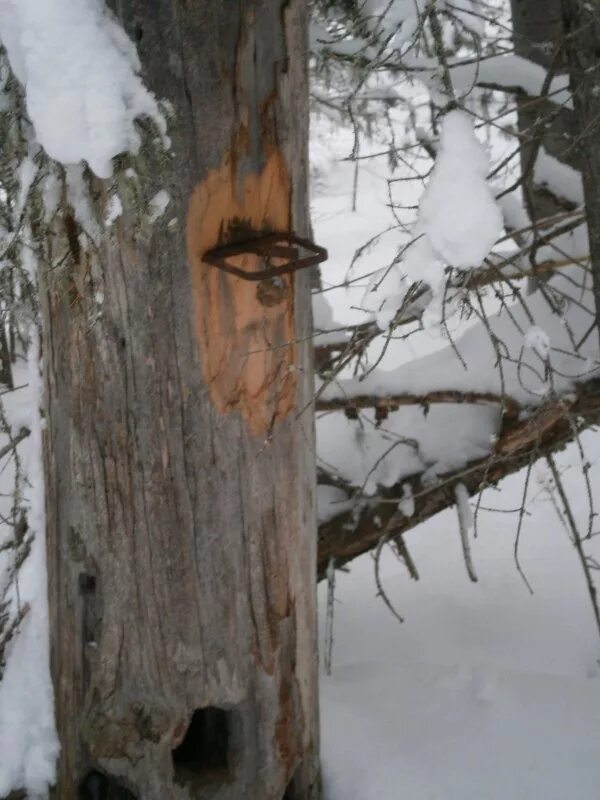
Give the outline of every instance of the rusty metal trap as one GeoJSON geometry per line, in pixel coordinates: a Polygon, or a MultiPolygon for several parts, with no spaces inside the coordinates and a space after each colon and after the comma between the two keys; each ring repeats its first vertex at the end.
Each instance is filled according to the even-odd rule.
{"type": "Polygon", "coordinates": [[[291,232],[265,234],[244,241],[223,245],[206,252],[202,257],[204,262],[208,264],[245,280],[257,282],[291,273],[317,265],[327,259],[327,250],[306,238],[300,237],[291,232]],[[259,270],[245,269],[232,263],[230,259],[245,255],[256,255],[264,260],[266,268],[259,270]],[[281,260],[285,263],[275,265],[271,264],[275,260],[281,260]]]}

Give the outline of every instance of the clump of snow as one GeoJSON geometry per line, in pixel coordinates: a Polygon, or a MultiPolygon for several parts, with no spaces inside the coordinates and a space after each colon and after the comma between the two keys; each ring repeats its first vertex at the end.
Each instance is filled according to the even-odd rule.
{"type": "Polygon", "coordinates": [[[319,523],[324,523],[336,516],[348,510],[352,507],[352,502],[341,488],[329,485],[317,485],[317,514],[319,523]]]}
{"type": "Polygon", "coordinates": [[[502,195],[497,201],[502,211],[505,225],[505,227],[511,230],[516,231],[528,228],[531,223],[529,216],[524,206],[522,198],[518,192],[514,191],[507,194],[502,195]]]}
{"type": "Polygon", "coordinates": [[[405,276],[399,274],[397,270],[388,268],[376,270],[369,282],[362,301],[361,308],[374,314],[376,322],[380,330],[386,330],[392,323],[405,297],[408,288],[405,276]]]}
{"type": "MultiPolygon", "coordinates": [[[[402,263],[405,272],[411,282],[423,281],[431,287],[432,295],[429,306],[423,318],[424,327],[434,330],[438,328],[443,315],[444,290],[447,267],[474,268],[480,266],[503,230],[503,214],[486,179],[490,165],[486,149],[476,138],[471,120],[464,111],[451,111],[444,118],[436,160],[428,185],[420,200],[418,216],[412,243],[407,247],[402,263]]],[[[377,323],[387,321],[389,317],[380,315],[377,323]]]]}
{"type": "Polygon", "coordinates": [[[48,223],[58,208],[60,200],[60,183],[57,176],[54,171],[50,171],[44,178],[42,182],[42,195],[44,207],[44,220],[48,223]]]}
{"type": "Polygon", "coordinates": [[[402,486],[402,498],[398,504],[398,508],[405,517],[409,518],[415,515],[415,501],[410,483],[404,483],[402,486]]]}
{"type": "Polygon", "coordinates": [[[113,194],[109,198],[106,211],[105,222],[108,227],[112,226],[121,215],[122,215],[123,209],[121,201],[117,194],[113,194]]]}
{"type": "Polygon", "coordinates": [[[415,232],[417,239],[404,260],[404,267],[411,280],[425,280],[434,288],[443,281],[446,265],[461,268],[477,267],[488,254],[503,229],[502,213],[495,200],[486,178],[490,166],[486,150],[476,138],[471,120],[463,111],[452,111],[445,116],[442,126],[439,150],[431,177],[419,205],[419,214],[415,232]]]}
{"type": "Polygon", "coordinates": [[[546,332],[538,326],[532,326],[527,332],[525,336],[525,342],[526,346],[532,349],[542,360],[546,360],[550,354],[551,347],[550,340],[546,332]]]}
{"type": "Polygon", "coordinates": [[[139,76],[140,63],[133,45],[100,0],[4,0],[0,5],[0,38],[7,51],[11,67],[25,89],[27,111],[35,130],[36,137],[49,156],[64,164],[73,164],[85,159],[96,175],[104,179],[112,174],[112,159],[120,153],[139,150],[140,138],[135,126],[136,119],[143,116],[152,118],[164,137],[166,126],[155,97],[145,88],[139,76]]]}
{"type": "MultiPolygon", "coordinates": [[[[434,482],[442,475],[464,466],[470,461],[488,456],[492,448],[492,436],[499,428],[501,415],[498,405],[433,404],[427,413],[419,406],[403,406],[391,414],[381,427],[377,427],[374,413],[370,410],[362,411],[360,423],[339,413],[330,413],[319,417],[316,421],[318,449],[318,455],[326,467],[335,469],[336,474],[354,486],[360,487],[364,497],[374,495],[379,486],[389,487],[411,476],[420,475],[423,484],[434,482]]],[[[414,508],[412,497],[407,496],[408,489],[404,489],[401,510],[407,517],[414,508]]]]}
{"type": "Polygon", "coordinates": [[[149,204],[149,209],[150,221],[153,222],[157,221],[164,213],[170,201],[170,194],[165,190],[163,189],[158,191],[150,201],[149,204]]]}
{"type": "Polygon", "coordinates": [[[335,323],[332,307],[328,302],[325,296],[322,292],[313,292],[312,297],[313,327],[315,331],[314,342],[317,347],[339,342],[345,342],[348,338],[348,334],[346,329],[335,323]]]}
{"type": "Polygon", "coordinates": [[[578,204],[583,203],[583,186],[581,173],[547,153],[544,148],[540,147],[534,167],[534,182],[548,187],[552,193],[578,204]]]}

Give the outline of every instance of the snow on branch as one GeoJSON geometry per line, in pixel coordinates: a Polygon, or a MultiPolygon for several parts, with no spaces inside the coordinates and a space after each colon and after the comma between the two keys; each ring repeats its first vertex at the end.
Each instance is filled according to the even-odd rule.
{"type": "Polygon", "coordinates": [[[390,412],[396,411],[402,406],[419,406],[427,411],[432,404],[471,404],[498,405],[502,407],[505,417],[516,418],[519,412],[519,406],[511,397],[498,395],[491,393],[464,392],[449,390],[441,390],[419,395],[410,393],[383,396],[371,395],[355,395],[349,398],[337,397],[321,397],[316,399],[315,406],[317,412],[343,410],[348,418],[355,418],[359,408],[374,408],[376,412],[376,419],[381,420],[387,418],[390,412]]]}
{"type": "MultiPolygon", "coordinates": [[[[468,92],[475,86],[524,94],[534,97],[542,95],[548,72],[537,64],[513,53],[509,53],[480,59],[451,61],[448,65],[455,87],[460,93],[468,92]]],[[[550,80],[546,96],[556,104],[571,108],[572,104],[568,75],[557,75],[550,80]]],[[[424,76],[437,67],[437,61],[419,58],[411,60],[410,67],[424,76]]]]}
{"type": "Polygon", "coordinates": [[[580,207],[584,201],[582,179],[580,173],[566,164],[551,156],[541,146],[534,167],[534,179],[537,184],[547,187],[556,197],[562,197],[580,207]]]}
{"type": "MultiPolygon", "coordinates": [[[[399,535],[446,508],[456,503],[455,486],[462,483],[468,496],[477,495],[503,478],[518,471],[535,459],[562,449],[581,430],[600,421],[599,387],[597,378],[578,385],[575,392],[567,398],[549,401],[525,419],[508,423],[501,432],[492,454],[477,458],[440,476],[433,482],[425,482],[417,471],[410,477],[404,476],[394,484],[381,488],[375,497],[364,499],[362,504],[350,510],[341,507],[339,513],[320,524],[318,543],[318,571],[321,579],[331,558],[335,558],[336,567],[340,567],[365,552],[374,549],[386,534],[389,525],[393,523],[394,535],[399,535]],[[407,518],[397,514],[397,509],[404,496],[403,488],[409,479],[414,503],[414,513],[407,518]]],[[[348,497],[352,490],[348,486],[348,497]]]]}
{"type": "Polygon", "coordinates": [[[503,218],[486,178],[489,168],[489,160],[486,152],[475,136],[471,119],[462,111],[450,111],[443,119],[438,153],[428,185],[420,200],[414,242],[408,247],[401,267],[412,281],[424,280],[438,296],[446,281],[445,269],[449,265],[460,269],[483,262],[502,232],[503,218]]]}
{"type": "Polygon", "coordinates": [[[595,376],[598,370],[596,343],[588,338],[579,348],[573,345],[583,338],[594,316],[593,297],[590,284],[582,268],[571,266],[554,275],[547,290],[522,300],[508,314],[503,307],[497,314],[487,315],[445,347],[394,369],[383,370],[373,369],[363,376],[333,380],[319,391],[319,401],[325,409],[328,403],[339,406],[352,405],[352,397],[382,398],[409,395],[418,398],[433,392],[446,393],[473,393],[485,396],[507,397],[524,406],[539,406],[551,393],[562,394],[571,391],[576,382],[595,376]],[[548,366],[531,343],[528,333],[533,327],[544,331],[549,342],[548,366]],[[552,291],[560,292],[560,301],[568,311],[568,323],[557,310],[558,297],[552,291]]]}
{"type": "Polygon", "coordinates": [[[139,75],[140,63],[134,46],[100,0],[0,0],[0,40],[6,49],[12,69],[25,90],[27,112],[32,122],[37,140],[50,157],[64,164],[75,164],[84,159],[98,177],[107,178],[112,174],[112,158],[123,152],[137,152],[141,140],[135,124],[140,117],[151,118],[164,138],[167,126],[155,97],[145,88],[139,75]]]}

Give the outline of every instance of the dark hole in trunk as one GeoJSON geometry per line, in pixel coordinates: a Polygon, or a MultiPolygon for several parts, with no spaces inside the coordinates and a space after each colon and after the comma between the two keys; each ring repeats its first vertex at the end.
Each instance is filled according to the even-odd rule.
{"type": "Polygon", "coordinates": [[[292,793],[292,784],[290,783],[287,788],[282,798],[282,800],[295,800],[295,798],[293,794],[292,793]]]}
{"type": "Polygon", "coordinates": [[[209,707],[195,710],[185,735],[177,748],[172,751],[175,781],[180,784],[195,785],[210,783],[227,783],[231,780],[229,753],[231,722],[231,711],[213,707],[209,707]]]}
{"type": "Polygon", "coordinates": [[[298,796],[294,788],[295,780],[297,772],[294,775],[290,781],[288,785],[282,798],[282,800],[298,800],[298,796]]]}
{"type": "Polygon", "coordinates": [[[96,770],[92,770],[84,777],[79,786],[78,795],[78,800],[138,800],[137,796],[118,780],[114,777],[96,770]]]}

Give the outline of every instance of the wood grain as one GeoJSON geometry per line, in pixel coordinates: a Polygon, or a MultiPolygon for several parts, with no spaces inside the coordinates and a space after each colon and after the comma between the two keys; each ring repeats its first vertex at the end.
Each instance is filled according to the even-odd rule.
{"type": "MultiPolygon", "coordinates": [[[[301,274],[289,280],[289,292],[283,304],[265,308],[242,282],[210,271],[200,262],[204,244],[215,241],[237,214],[257,225],[289,225],[307,234],[307,18],[303,0],[197,3],[174,0],[121,0],[113,10],[139,46],[145,82],[171,106],[171,152],[162,153],[148,130],[140,153],[118,163],[115,180],[124,213],[95,245],[78,227],[66,202],[49,245],[56,257],[71,253],[63,272],[49,271],[43,278],[49,598],[52,634],[51,653],[61,751],[56,800],[90,797],[94,781],[105,781],[98,797],[146,800],[315,800],[319,797],[315,578],[316,551],[314,434],[312,414],[294,413],[308,405],[312,394],[309,279],[301,274]],[[228,768],[190,784],[178,779],[171,753],[181,742],[195,709],[223,708],[229,716],[228,768]],[[149,221],[147,207],[159,189],[169,191],[170,202],[159,220],[149,221]],[[297,340],[296,346],[266,348],[297,340]]],[[[94,179],[89,186],[99,220],[103,219],[109,186],[94,179]]]]}

